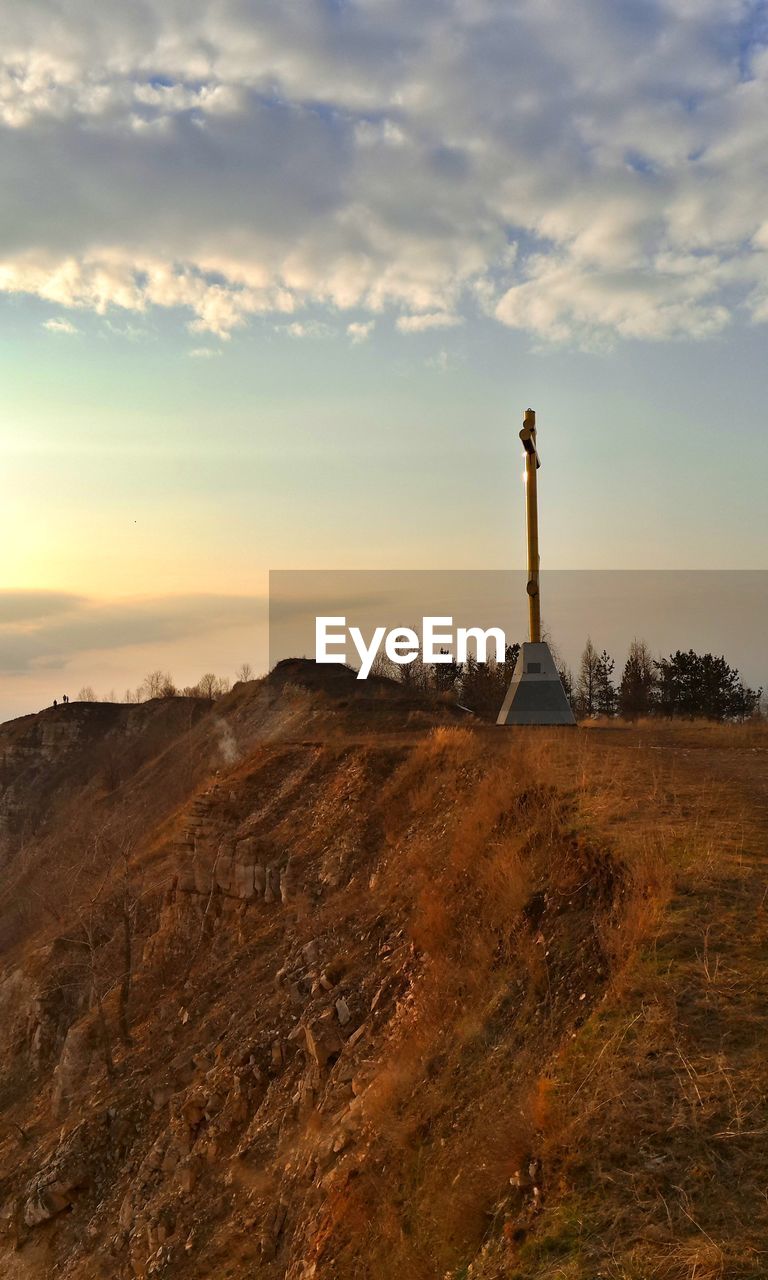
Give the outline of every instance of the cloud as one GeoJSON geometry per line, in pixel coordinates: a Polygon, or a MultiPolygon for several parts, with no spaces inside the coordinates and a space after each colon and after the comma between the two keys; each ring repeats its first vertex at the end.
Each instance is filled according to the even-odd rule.
{"type": "Polygon", "coordinates": [[[404,333],[421,332],[430,329],[452,327],[462,323],[462,317],[453,314],[442,312],[433,312],[399,317],[396,322],[397,329],[404,333]]]}
{"type": "Polygon", "coordinates": [[[0,672],[11,676],[44,668],[59,669],[75,658],[87,653],[101,653],[136,646],[184,640],[229,628],[262,624],[266,608],[261,598],[204,594],[109,601],[102,601],[54,592],[0,592],[0,672]]]}
{"type": "Polygon", "coordinates": [[[352,322],[347,325],[346,331],[353,345],[356,345],[365,342],[370,336],[375,326],[375,320],[363,322],[352,322]]]}
{"type": "Polygon", "coordinates": [[[434,355],[429,357],[425,361],[425,365],[429,368],[433,369],[440,373],[447,373],[451,368],[455,367],[455,362],[446,350],[441,350],[434,355]]]}
{"type": "Polygon", "coordinates": [[[43,322],[42,327],[51,332],[69,335],[74,335],[80,332],[78,328],[71,322],[64,318],[52,318],[43,322]]]}
{"type": "Polygon", "coordinates": [[[292,322],[286,325],[278,326],[279,330],[294,338],[326,338],[332,336],[335,331],[331,326],[319,321],[311,320],[292,322]]]}
{"type": "Polygon", "coordinates": [[[0,0],[0,142],[6,199],[0,242],[0,290],[34,295],[58,307],[140,316],[160,307],[182,314],[192,331],[224,339],[259,315],[277,322],[308,307],[376,316],[391,310],[406,333],[426,327],[426,317],[466,315],[474,308],[543,339],[597,345],[620,338],[708,337],[743,313],[758,323],[768,318],[768,176],[768,50],[758,8],[745,0],[659,0],[641,4],[583,0],[576,24],[568,0],[456,0],[449,8],[430,0],[420,7],[418,25],[407,0],[244,4],[238,0],[101,0],[98,8],[73,0],[64,19],[53,0],[30,5],[0,0]]]}
{"type": "Polygon", "coordinates": [[[221,349],[208,347],[197,347],[189,350],[188,354],[189,358],[206,360],[220,356],[222,354],[221,349]]]}
{"type": "Polygon", "coordinates": [[[14,625],[40,621],[80,608],[85,602],[83,597],[70,593],[35,589],[21,590],[0,589],[0,630],[14,625]]]}

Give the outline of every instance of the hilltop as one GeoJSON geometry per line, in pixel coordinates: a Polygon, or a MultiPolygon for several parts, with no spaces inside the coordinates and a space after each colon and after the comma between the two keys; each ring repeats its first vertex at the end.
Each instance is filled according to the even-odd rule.
{"type": "Polygon", "coordinates": [[[189,1280],[274,1278],[516,1280],[699,1280],[766,1275],[768,1223],[760,1153],[768,1119],[768,1024],[762,999],[768,817],[767,739],[761,728],[647,725],[601,730],[499,730],[384,679],[359,683],[352,672],[295,660],[219,699],[169,698],[133,706],[70,703],[0,727],[0,1273],[11,1278],[106,1280],[159,1275],[189,1280]]]}

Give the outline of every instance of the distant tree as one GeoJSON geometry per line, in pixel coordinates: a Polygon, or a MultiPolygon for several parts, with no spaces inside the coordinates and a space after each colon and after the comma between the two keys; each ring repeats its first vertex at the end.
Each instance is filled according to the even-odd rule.
{"type": "Polygon", "coordinates": [[[710,654],[698,655],[692,650],[685,652],[678,650],[674,655],[654,663],[658,676],[658,711],[661,715],[686,718],[701,717],[716,720],[743,720],[753,715],[759,707],[762,690],[753,690],[742,683],[738,670],[729,666],[724,657],[710,654]]]}
{"type": "Polygon", "coordinates": [[[246,682],[251,681],[254,677],[254,672],[250,663],[244,661],[238,669],[235,676],[236,681],[241,682],[246,682]]]}
{"type": "Polygon", "coordinates": [[[147,674],[138,691],[138,700],[142,701],[175,695],[176,689],[170,673],[157,670],[147,674]]]}
{"type": "Polygon", "coordinates": [[[370,675],[373,677],[381,677],[395,680],[399,679],[399,670],[396,664],[389,659],[382,648],[376,654],[371,665],[370,675]]]}
{"type": "Polygon", "coordinates": [[[495,722],[500,710],[520,653],[520,645],[514,644],[506,647],[503,663],[492,660],[480,664],[474,655],[470,653],[463,667],[459,681],[459,694],[462,705],[473,711],[482,718],[495,722]]]}
{"type": "Polygon", "coordinates": [[[623,718],[632,720],[651,714],[654,707],[656,688],[656,673],[651,653],[645,641],[634,638],[631,643],[619,686],[618,695],[618,705],[619,713],[623,718]]]}
{"type": "Polygon", "coordinates": [[[521,648],[520,644],[516,642],[506,646],[504,662],[504,679],[507,684],[512,678],[520,656],[521,648]]]}
{"type": "MultiPolygon", "coordinates": [[[[394,671],[394,676],[410,693],[422,693],[427,690],[429,682],[429,672],[419,651],[411,662],[393,663],[394,671]]],[[[421,633],[419,626],[414,623],[409,627],[417,636],[421,633]]]]}
{"type": "Polygon", "coordinates": [[[600,658],[589,636],[581,656],[576,687],[576,695],[577,715],[581,718],[593,716],[596,712],[597,687],[600,658]]]}
{"type": "Polygon", "coordinates": [[[214,699],[218,690],[218,679],[214,673],[208,672],[203,675],[200,679],[197,686],[199,695],[211,701],[214,699]]]}
{"type": "MultiPolygon", "coordinates": [[[[453,693],[457,690],[458,683],[461,677],[462,670],[461,665],[452,658],[448,662],[436,663],[432,668],[432,684],[434,689],[438,694],[453,693]]],[[[440,652],[442,656],[449,656],[449,651],[441,647],[440,652]]]]}
{"type": "Polygon", "coordinates": [[[97,702],[97,696],[92,686],[88,685],[81,688],[77,696],[77,701],[88,702],[97,702]]]}
{"type": "Polygon", "coordinates": [[[558,667],[558,673],[569,704],[572,710],[576,715],[576,694],[572,672],[567,664],[563,663],[558,667]]]}
{"type": "Polygon", "coordinates": [[[203,675],[195,688],[195,695],[212,701],[229,692],[231,685],[229,678],[225,677],[220,678],[213,673],[209,672],[203,675]]]}
{"type": "Polygon", "coordinates": [[[611,716],[616,713],[617,693],[612,679],[615,666],[614,661],[604,649],[597,661],[594,696],[595,709],[598,715],[611,716]]]}

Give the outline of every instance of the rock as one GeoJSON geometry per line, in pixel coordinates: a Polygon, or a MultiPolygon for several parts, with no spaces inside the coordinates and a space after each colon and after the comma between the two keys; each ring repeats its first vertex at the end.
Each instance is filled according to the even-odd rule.
{"type": "Polygon", "coordinates": [[[232,891],[238,899],[248,900],[253,897],[255,892],[254,879],[254,868],[252,862],[245,862],[237,860],[233,868],[232,891]]]}
{"type": "Polygon", "coordinates": [[[307,1053],[315,1063],[319,1069],[323,1069],[327,1064],[334,1062],[342,1051],[343,1043],[335,1028],[327,1016],[304,1028],[305,1044],[307,1053]]]}
{"type": "Polygon", "coordinates": [[[215,865],[215,879],[217,887],[224,893],[229,893],[232,887],[234,860],[233,855],[233,848],[231,839],[224,839],[221,843],[215,865]]]}
{"type": "Polygon", "coordinates": [[[203,1120],[205,1112],[205,1108],[201,1099],[190,1099],[184,1103],[181,1109],[181,1114],[188,1126],[192,1129],[196,1128],[203,1120]]]}
{"type": "Polygon", "coordinates": [[[280,875],[280,879],[279,883],[281,900],[284,905],[287,904],[293,895],[295,888],[295,877],[293,871],[292,859],[290,857],[280,875]]]}
{"type": "Polygon", "coordinates": [[[367,1028],[366,1024],[363,1023],[350,1035],[346,1043],[349,1049],[353,1048],[362,1038],[366,1034],[367,1028]]]}
{"type": "Polygon", "coordinates": [[[54,1157],[40,1172],[34,1182],[23,1209],[23,1220],[26,1226],[33,1227],[52,1218],[68,1208],[74,1201],[78,1192],[88,1181],[87,1169],[81,1157],[72,1159],[71,1153],[65,1152],[54,1157]]]}
{"type": "Polygon", "coordinates": [[[271,866],[266,869],[264,897],[264,902],[270,904],[278,900],[280,893],[280,875],[278,870],[275,866],[271,866]]]}
{"type": "Polygon", "coordinates": [[[152,1093],[152,1106],[155,1111],[161,1110],[170,1100],[174,1093],[173,1087],[169,1085],[165,1085],[154,1089],[152,1093]]]}
{"type": "Polygon", "coordinates": [[[351,1012],[345,999],[343,996],[336,1000],[335,1007],[337,1016],[341,1026],[347,1025],[351,1019],[351,1012]]]}
{"type": "Polygon", "coordinates": [[[274,1259],[277,1251],[277,1245],[285,1222],[287,1211],[285,1205],[278,1201],[268,1213],[263,1225],[260,1240],[262,1258],[266,1261],[274,1259]]]}

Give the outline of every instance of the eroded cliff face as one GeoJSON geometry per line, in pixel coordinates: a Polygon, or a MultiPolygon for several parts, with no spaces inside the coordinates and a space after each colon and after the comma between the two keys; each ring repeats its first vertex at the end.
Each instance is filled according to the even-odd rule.
{"type": "Polygon", "coordinates": [[[5,933],[0,978],[0,1273],[36,1277],[327,1277],[442,1276],[476,1251],[494,1215],[522,1239],[538,1209],[547,1175],[540,1158],[536,1095],[548,1063],[600,999],[610,968],[603,939],[622,914],[623,877],[608,853],[575,829],[569,797],[542,783],[511,742],[490,756],[487,736],[453,725],[454,712],[404,703],[400,691],[381,688],[364,716],[352,684],[326,691],[302,685],[300,663],[271,686],[242,686],[212,708],[178,699],[137,708],[63,708],[0,729],[7,831],[3,896],[5,933]]]}

